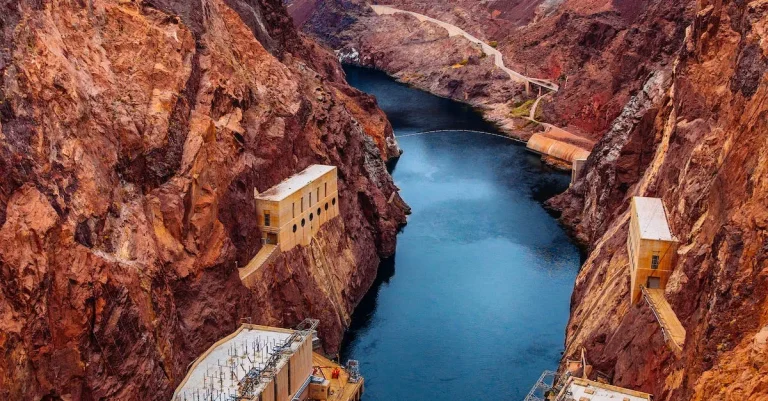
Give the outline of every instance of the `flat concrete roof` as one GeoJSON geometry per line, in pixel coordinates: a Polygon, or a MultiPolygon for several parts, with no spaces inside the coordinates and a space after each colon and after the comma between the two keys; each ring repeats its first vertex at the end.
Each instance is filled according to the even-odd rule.
{"type": "Polygon", "coordinates": [[[642,197],[632,197],[637,214],[641,238],[651,240],[674,241],[673,237],[668,226],[667,217],[662,201],[658,198],[642,197]]]}
{"type": "Polygon", "coordinates": [[[282,200],[329,172],[337,168],[335,166],[319,165],[311,165],[302,171],[284,180],[280,183],[265,191],[255,196],[257,200],[276,201],[282,200]]]}
{"type": "MultiPolygon", "coordinates": [[[[253,325],[242,325],[237,331],[219,341],[212,346],[195,361],[184,380],[176,390],[173,397],[174,401],[195,400],[198,393],[203,400],[203,395],[211,393],[211,384],[215,393],[227,396],[237,394],[238,384],[250,369],[265,364],[274,353],[277,346],[282,346],[290,338],[294,331],[253,325]],[[235,372],[234,378],[231,372],[235,372]]],[[[290,355],[285,353],[276,365],[278,369],[287,363],[290,355]]],[[[263,382],[256,388],[256,394],[260,393],[269,382],[263,382]]],[[[302,342],[294,342],[291,346],[292,350],[296,351],[302,342]]]]}
{"type": "Polygon", "coordinates": [[[578,401],[584,400],[595,401],[651,401],[650,394],[592,381],[590,380],[576,378],[571,380],[565,389],[570,392],[569,397],[578,401]]]}

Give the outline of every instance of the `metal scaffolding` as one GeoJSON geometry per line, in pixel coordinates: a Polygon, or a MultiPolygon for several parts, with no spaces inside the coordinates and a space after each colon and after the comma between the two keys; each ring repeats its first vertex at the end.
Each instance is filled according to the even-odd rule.
{"type": "Polygon", "coordinates": [[[251,400],[257,396],[262,383],[267,383],[272,380],[278,371],[277,366],[282,358],[293,353],[292,344],[313,338],[320,320],[314,319],[305,319],[296,327],[296,331],[282,343],[265,340],[258,336],[254,341],[236,342],[229,344],[226,361],[217,360],[216,365],[207,365],[203,379],[203,388],[195,390],[189,394],[177,395],[173,401],[234,401],[251,400]],[[237,380],[237,389],[235,394],[229,391],[224,383],[230,383],[237,380]],[[258,361],[266,359],[263,363],[258,361]]]}

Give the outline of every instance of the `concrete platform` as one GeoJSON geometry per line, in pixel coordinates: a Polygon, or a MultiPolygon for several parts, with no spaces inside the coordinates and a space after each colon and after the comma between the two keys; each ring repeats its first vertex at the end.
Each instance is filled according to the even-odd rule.
{"type": "Polygon", "coordinates": [[[315,370],[314,375],[319,376],[323,376],[331,382],[331,394],[327,401],[359,401],[364,390],[364,379],[361,378],[359,382],[353,383],[348,381],[349,376],[345,370],[338,364],[323,356],[317,353],[313,353],[313,366],[315,370]],[[332,379],[332,372],[335,368],[340,368],[340,374],[338,379],[332,379]]]}

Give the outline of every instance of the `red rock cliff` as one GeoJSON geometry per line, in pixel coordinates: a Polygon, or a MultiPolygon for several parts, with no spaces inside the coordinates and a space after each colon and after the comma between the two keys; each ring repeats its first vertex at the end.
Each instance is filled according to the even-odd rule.
{"type": "Polygon", "coordinates": [[[386,119],[372,98],[348,87],[334,57],[297,34],[278,0],[205,0],[201,2],[160,0],[80,1],[0,0],[3,45],[0,51],[0,385],[0,399],[16,400],[168,399],[191,361],[217,338],[234,330],[242,319],[264,324],[291,325],[308,316],[322,319],[320,331],[328,351],[335,351],[354,307],[372,283],[380,257],[393,254],[397,227],[404,223],[404,208],[383,162],[399,153],[386,119]],[[314,162],[339,166],[341,217],[327,224],[311,247],[294,249],[263,270],[261,286],[251,292],[240,284],[236,265],[244,265],[260,249],[253,202],[253,188],[262,191],[314,162]]]}
{"type": "MultiPolygon", "coordinates": [[[[575,283],[570,323],[567,328],[566,357],[574,357],[583,346],[596,369],[612,376],[615,384],[654,393],[657,400],[768,400],[768,185],[768,145],[765,134],[768,127],[768,45],[768,4],[764,1],[657,1],[589,0],[482,2],[458,0],[443,1],[393,0],[386,3],[455,23],[481,39],[497,40],[508,64],[529,74],[559,80],[562,88],[544,107],[544,118],[599,141],[588,160],[584,177],[551,204],[562,211],[563,220],[591,252],[575,283]],[[646,305],[629,305],[629,277],[626,244],[629,198],[634,195],[661,197],[670,213],[670,227],[681,241],[674,274],[665,294],[688,333],[680,359],[666,348],[659,326],[646,305]]],[[[418,70],[425,62],[415,58],[448,41],[403,15],[376,19],[379,24],[364,32],[355,27],[373,17],[350,6],[355,0],[324,1],[315,14],[307,12],[312,1],[293,0],[304,5],[304,28],[333,45],[356,44],[363,62],[369,57],[374,65],[391,72],[418,70]],[[325,15],[344,23],[342,34],[318,30],[318,17],[325,15]],[[385,28],[397,30],[387,38],[382,34],[385,28]]],[[[470,70],[449,71],[449,57],[462,57],[463,48],[454,46],[455,52],[429,58],[443,64],[416,77],[428,90],[454,97],[479,79],[470,70]]]]}
{"type": "Polygon", "coordinates": [[[687,26],[684,43],[671,67],[655,71],[614,122],[587,162],[586,175],[553,203],[563,211],[563,217],[592,250],[578,277],[573,296],[571,320],[567,329],[566,356],[576,354],[583,345],[598,370],[614,375],[614,383],[654,393],[657,400],[768,400],[768,170],[768,144],[765,133],[768,128],[768,87],[765,76],[768,69],[768,3],[761,1],[730,2],[698,1],[687,26]],[[659,327],[646,304],[630,305],[628,259],[625,249],[628,222],[628,198],[634,195],[662,197],[668,211],[671,228],[681,241],[675,270],[665,295],[688,332],[681,358],[676,358],[666,347],[659,327]]]}
{"type": "MultiPolygon", "coordinates": [[[[631,96],[640,89],[648,74],[669,64],[682,44],[687,19],[694,12],[691,1],[635,0],[524,0],[507,1],[443,0],[393,0],[373,2],[424,14],[455,25],[484,41],[496,44],[507,66],[528,76],[548,79],[557,82],[561,89],[558,93],[542,98],[536,120],[555,124],[589,140],[597,140],[605,133],[631,96]]],[[[520,104],[537,96],[536,90],[527,94],[504,74],[469,41],[456,37],[449,38],[445,30],[407,15],[376,16],[362,0],[290,0],[290,10],[305,30],[340,52],[340,56],[348,61],[378,68],[422,89],[484,108],[488,118],[503,125],[507,132],[527,139],[533,129],[529,121],[518,117],[528,115],[520,104]]]]}

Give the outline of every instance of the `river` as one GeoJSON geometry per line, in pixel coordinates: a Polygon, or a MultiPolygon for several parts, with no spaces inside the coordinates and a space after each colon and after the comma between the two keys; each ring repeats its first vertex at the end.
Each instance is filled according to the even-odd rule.
{"type": "MultiPolygon", "coordinates": [[[[398,238],[397,255],[382,263],[376,283],[357,308],[342,347],[341,360],[358,359],[366,382],[365,401],[452,400],[522,400],[543,370],[556,368],[562,350],[572,288],[580,263],[580,252],[553,217],[542,206],[542,201],[568,187],[569,175],[552,170],[514,141],[475,133],[450,132],[403,137],[398,141],[405,152],[391,172],[413,212],[398,238]]],[[[346,67],[349,84],[376,97],[399,136],[435,129],[464,129],[497,132],[470,107],[411,88],[373,70],[346,67]]]]}

